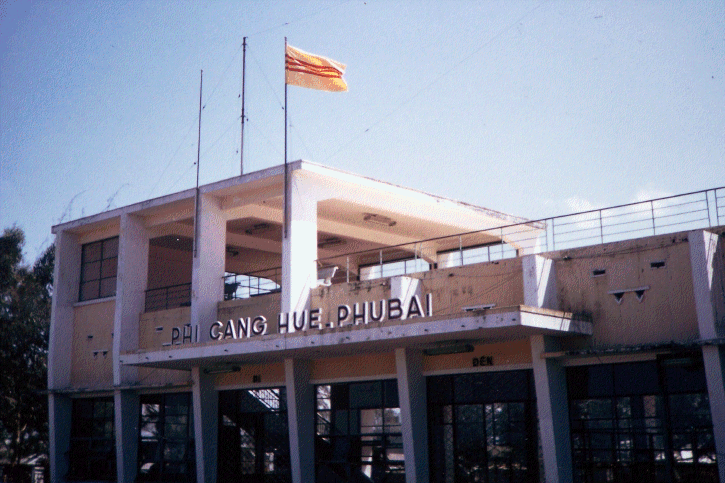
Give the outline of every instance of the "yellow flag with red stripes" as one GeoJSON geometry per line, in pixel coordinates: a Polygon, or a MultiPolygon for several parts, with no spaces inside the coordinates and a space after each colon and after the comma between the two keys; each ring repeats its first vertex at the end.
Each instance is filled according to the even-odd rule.
{"type": "Polygon", "coordinates": [[[294,85],[302,87],[335,92],[347,91],[347,84],[342,77],[346,69],[346,65],[328,58],[308,53],[287,44],[285,59],[286,83],[290,85],[294,85]]]}

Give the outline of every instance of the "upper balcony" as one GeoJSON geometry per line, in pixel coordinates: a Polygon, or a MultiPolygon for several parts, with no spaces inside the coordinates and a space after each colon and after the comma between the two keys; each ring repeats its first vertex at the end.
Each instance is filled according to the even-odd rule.
{"type": "MultiPolygon", "coordinates": [[[[317,309],[325,320],[338,322],[337,308],[397,299],[407,301],[402,284],[414,284],[421,302],[431,299],[436,309],[493,306],[490,310],[522,315],[520,308],[506,312],[503,308],[527,305],[521,256],[668,232],[721,225],[725,219],[724,188],[535,221],[531,221],[300,161],[204,186],[60,225],[53,230],[62,235],[59,244],[65,273],[78,271],[74,264],[82,265],[81,246],[100,240],[118,236],[118,271],[117,296],[123,303],[115,309],[115,322],[121,353],[212,341],[217,321],[262,316],[276,327],[278,314],[298,314],[317,309]],[[490,294],[504,286],[500,301],[490,294]]],[[[69,301],[80,281],[66,280],[69,301]]],[[[458,320],[451,311],[425,315],[458,320]]],[[[275,336],[271,327],[265,335],[275,336]]]]}

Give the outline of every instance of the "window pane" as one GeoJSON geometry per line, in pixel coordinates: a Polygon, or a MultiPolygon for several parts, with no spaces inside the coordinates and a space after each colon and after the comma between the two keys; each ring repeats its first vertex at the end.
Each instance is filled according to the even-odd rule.
{"type": "Polygon", "coordinates": [[[101,265],[100,276],[103,278],[116,277],[117,271],[117,258],[112,258],[101,261],[101,265]]]}
{"type": "Polygon", "coordinates": [[[84,245],[83,244],[82,253],[83,263],[91,262],[101,260],[101,250],[102,242],[96,242],[84,245]]]}
{"type": "Polygon", "coordinates": [[[82,281],[87,281],[96,280],[100,278],[100,270],[101,264],[100,260],[95,262],[91,262],[84,265],[82,276],[82,281]]]}
{"type": "Polygon", "coordinates": [[[110,239],[104,240],[103,245],[103,257],[104,259],[113,257],[117,257],[118,253],[119,240],[118,236],[110,239]]]}
{"type": "Polygon", "coordinates": [[[100,284],[98,280],[85,283],[81,284],[81,298],[80,296],[81,301],[85,300],[89,300],[93,299],[98,298],[100,284]]]}
{"type": "Polygon", "coordinates": [[[114,296],[116,292],[116,277],[112,278],[106,279],[101,280],[100,284],[99,297],[104,298],[102,297],[107,297],[114,296]]]}

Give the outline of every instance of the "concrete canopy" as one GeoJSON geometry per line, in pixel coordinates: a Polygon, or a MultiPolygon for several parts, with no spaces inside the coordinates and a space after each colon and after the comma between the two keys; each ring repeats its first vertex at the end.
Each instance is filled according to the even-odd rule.
{"type": "MultiPolygon", "coordinates": [[[[444,198],[304,161],[297,161],[287,165],[289,179],[303,179],[312,185],[317,206],[318,258],[326,264],[341,264],[346,258],[333,258],[353,253],[352,272],[359,265],[378,262],[380,257],[374,250],[386,248],[384,259],[392,260],[416,256],[430,263],[436,263],[436,254],[444,251],[504,242],[516,249],[526,249],[535,246],[537,237],[543,232],[543,225],[496,211],[444,198]]],[[[216,197],[227,221],[227,272],[247,273],[281,266],[285,166],[270,168],[202,186],[199,194],[216,197]]],[[[125,213],[140,217],[156,243],[164,244],[162,237],[193,238],[194,188],[55,226],[52,231],[69,230],[89,239],[115,235],[120,215],[125,213]]]]}

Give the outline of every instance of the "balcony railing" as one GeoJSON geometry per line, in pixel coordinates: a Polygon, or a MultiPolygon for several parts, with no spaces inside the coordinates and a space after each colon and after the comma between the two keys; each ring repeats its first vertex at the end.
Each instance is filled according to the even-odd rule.
{"type": "Polygon", "coordinates": [[[422,240],[414,243],[346,254],[317,260],[319,267],[336,265],[347,274],[347,281],[350,281],[350,268],[359,267],[359,276],[366,279],[392,276],[429,270],[434,262],[438,268],[450,267],[517,257],[521,255],[581,247],[654,235],[725,225],[725,187],[711,189],[526,222],[496,228],[422,240]]]}
{"type": "MultiPolygon", "coordinates": [[[[334,280],[351,282],[351,272],[358,271],[357,279],[373,279],[426,271],[433,267],[444,268],[514,258],[521,255],[581,247],[654,235],[725,225],[725,187],[689,193],[503,226],[492,229],[463,233],[451,236],[434,238],[380,249],[355,252],[318,260],[318,268],[338,266],[340,270],[334,280]]],[[[224,278],[224,300],[243,299],[280,291],[282,268],[276,267],[243,274],[228,273],[224,278]]],[[[146,290],[146,311],[162,310],[191,304],[191,283],[146,290]]]]}
{"type": "Polygon", "coordinates": [[[146,290],[145,299],[145,312],[149,312],[174,308],[191,305],[191,283],[186,283],[165,287],[146,290]]]}

